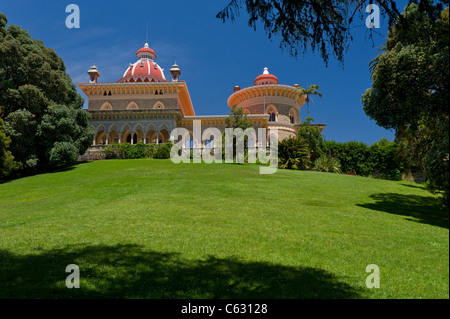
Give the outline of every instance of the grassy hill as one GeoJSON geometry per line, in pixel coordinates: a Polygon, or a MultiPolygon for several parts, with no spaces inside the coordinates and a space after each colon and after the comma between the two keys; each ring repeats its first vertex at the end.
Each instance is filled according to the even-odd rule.
{"type": "Polygon", "coordinates": [[[260,175],[256,165],[210,164],[174,164],[168,160],[110,160],[83,163],[64,171],[33,176],[0,184],[0,298],[62,298],[98,297],[161,298],[449,298],[449,247],[448,212],[440,210],[438,200],[417,184],[318,172],[279,170],[275,175],[260,175]],[[81,289],[65,288],[66,268],[70,263],[80,266],[81,289]],[[365,284],[368,264],[377,264],[380,269],[380,288],[368,289],[365,284]]]}

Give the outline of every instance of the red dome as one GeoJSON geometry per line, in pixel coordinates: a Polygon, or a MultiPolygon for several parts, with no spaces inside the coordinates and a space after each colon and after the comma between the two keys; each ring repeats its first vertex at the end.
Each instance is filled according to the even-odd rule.
{"type": "Polygon", "coordinates": [[[275,75],[269,74],[267,66],[264,70],[263,74],[260,75],[255,78],[254,84],[257,85],[274,84],[278,84],[278,79],[275,75]]]}
{"type": "Polygon", "coordinates": [[[150,49],[146,42],[145,46],[137,51],[136,54],[139,60],[133,64],[130,63],[129,67],[125,71],[122,78],[116,82],[163,82],[168,81],[164,75],[164,71],[154,60],[156,57],[154,50],[150,49]]]}
{"type": "Polygon", "coordinates": [[[155,54],[154,50],[148,47],[148,44],[145,44],[147,45],[137,51],[136,54],[139,59],[142,52],[143,53],[149,53],[150,56],[154,56],[151,58],[154,59],[156,58],[156,54],[155,54]]]}

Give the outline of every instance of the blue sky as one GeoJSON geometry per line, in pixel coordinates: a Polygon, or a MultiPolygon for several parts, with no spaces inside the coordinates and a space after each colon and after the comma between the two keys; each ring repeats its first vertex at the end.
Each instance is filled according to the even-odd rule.
{"type": "MultiPolygon", "coordinates": [[[[280,48],[278,38],[268,39],[261,24],[256,31],[247,26],[247,16],[243,10],[237,21],[224,23],[214,16],[227,4],[228,0],[159,1],[147,0],[134,1],[74,0],[18,1],[0,0],[0,10],[8,17],[8,24],[16,24],[29,31],[32,37],[43,41],[46,46],[54,49],[65,62],[68,73],[75,83],[88,81],[87,71],[94,62],[99,69],[101,82],[114,82],[120,78],[130,62],[136,62],[135,52],[146,42],[146,27],[148,22],[148,44],[157,54],[157,61],[165,70],[166,77],[170,77],[169,69],[176,60],[181,69],[181,79],[187,82],[196,115],[213,115],[226,114],[229,110],[227,100],[236,84],[242,88],[253,85],[254,78],[263,72],[263,68],[267,66],[270,72],[278,77],[280,84],[292,85],[297,83],[304,88],[316,83],[320,86],[323,98],[314,98],[314,103],[310,108],[310,112],[316,123],[326,123],[325,135],[327,140],[346,141],[355,140],[371,144],[384,137],[393,140],[394,133],[379,127],[365,115],[362,109],[361,96],[371,83],[368,65],[387,36],[387,20],[381,17],[381,27],[371,40],[363,21],[357,21],[354,26],[353,35],[354,39],[346,55],[343,67],[332,56],[327,67],[317,52],[313,53],[309,50],[307,54],[294,58],[280,48]],[[65,8],[72,2],[80,7],[81,21],[79,29],[68,29],[65,24],[66,16],[65,8]]],[[[306,104],[301,110],[301,118],[306,119],[306,104]]],[[[80,94],[86,99],[85,95],[79,90],[80,94]]]]}

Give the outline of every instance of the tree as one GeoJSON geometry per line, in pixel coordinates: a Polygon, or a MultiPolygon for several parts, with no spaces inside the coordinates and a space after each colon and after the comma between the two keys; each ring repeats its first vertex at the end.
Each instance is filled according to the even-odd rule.
{"type": "Polygon", "coordinates": [[[12,140],[4,133],[3,126],[3,121],[0,117],[0,180],[6,177],[8,177],[11,172],[19,167],[18,163],[14,161],[14,158],[8,148],[12,140]]]}
{"type": "Polygon", "coordinates": [[[304,122],[299,125],[297,137],[300,140],[305,141],[310,153],[310,158],[312,162],[313,162],[319,158],[323,155],[323,145],[324,139],[321,133],[319,128],[317,126],[313,126],[309,123],[314,120],[311,118],[307,118],[304,122]]]}
{"type": "Polygon", "coordinates": [[[448,205],[449,171],[448,163],[449,145],[449,24],[448,7],[443,11],[438,18],[420,10],[419,6],[413,4],[406,7],[401,19],[390,30],[384,51],[372,62],[372,88],[367,89],[362,98],[364,112],[379,125],[387,129],[395,129],[396,137],[401,146],[401,153],[411,159],[408,163],[419,165],[424,171],[430,190],[434,191],[439,190],[444,192],[444,197],[448,205]]]}
{"type": "Polygon", "coordinates": [[[253,126],[252,122],[249,121],[245,112],[242,107],[237,107],[235,104],[228,113],[229,116],[226,119],[226,126],[229,128],[240,128],[244,130],[253,126]]]}
{"type": "Polygon", "coordinates": [[[54,164],[64,164],[72,161],[79,155],[83,154],[90,145],[94,136],[94,131],[89,125],[89,114],[81,109],[84,102],[83,98],[77,93],[76,88],[69,76],[65,71],[64,61],[51,49],[45,47],[41,41],[32,39],[28,32],[15,25],[10,25],[6,28],[7,20],[6,16],[0,12],[0,106],[0,117],[5,120],[5,131],[11,140],[11,151],[16,160],[22,164],[24,169],[27,169],[54,164]]]}
{"type": "Polygon", "coordinates": [[[320,97],[324,96],[319,92],[317,91],[321,88],[317,85],[312,85],[307,89],[300,87],[297,89],[300,91],[299,95],[302,96],[306,96],[305,100],[307,104],[307,119],[311,118],[310,117],[309,108],[310,96],[312,95],[316,95],[320,97]]]}
{"type": "MultiPolygon", "coordinates": [[[[228,113],[229,116],[226,119],[226,127],[234,129],[241,129],[244,131],[248,128],[254,127],[253,126],[252,122],[249,121],[245,112],[242,107],[238,107],[235,104],[228,113]]],[[[247,154],[248,148],[248,135],[242,136],[243,140],[237,140],[236,136],[233,136],[233,150],[234,158],[236,155],[236,147],[237,143],[244,143],[244,153],[247,154]]],[[[222,135],[222,154],[224,158],[227,147],[225,136],[225,132],[222,135]]]]}
{"type": "Polygon", "coordinates": [[[50,164],[60,164],[73,162],[77,159],[78,155],[82,155],[87,148],[92,144],[92,140],[94,136],[94,132],[93,128],[89,126],[89,115],[85,110],[72,108],[62,105],[50,105],[37,128],[36,135],[37,139],[40,140],[39,145],[40,146],[41,158],[48,159],[50,164]],[[70,151],[71,155],[57,156],[55,154],[56,150],[64,151],[66,153],[70,151]]]}
{"type": "MultiPolygon", "coordinates": [[[[256,30],[257,20],[261,21],[270,40],[273,35],[281,35],[280,47],[288,50],[289,54],[296,57],[300,51],[306,52],[309,46],[314,53],[317,49],[326,65],[330,55],[334,55],[338,61],[343,62],[344,54],[352,39],[350,31],[354,27],[353,22],[355,17],[359,16],[360,21],[364,23],[366,17],[364,8],[369,4],[373,3],[379,6],[381,15],[389,17],[389,25],[393,25],[400,14],[397,8],[395,0],[302,0],[261,0],[257,1],[249,0],[230,0],[227,6],[215,16],[224,22],[229,19],[235,20],[244,5],[249,16],[248,25],[256,30]]],[[[417,3],[420,10],[434,16],[443,8],[442,4],[448,5],[448,0],[436,1],[438,5],[433,5],[433,1],[425,0],[410,0],[409,2],[417,3]]],[[[370,31],[372,36],[372,28],[370,31]]]]}

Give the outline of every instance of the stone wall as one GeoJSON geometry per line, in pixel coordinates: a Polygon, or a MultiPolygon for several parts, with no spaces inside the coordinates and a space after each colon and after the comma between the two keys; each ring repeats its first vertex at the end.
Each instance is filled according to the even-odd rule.
{"type": "Polygon", "coordinates": [[[105,159],[105,157],[104,148],[107,146],[101,145],[98,145],[94,146],[90,146],[83,155],[84,156],[80,156],[79,159],[80,161],[95,160],[100,160],[105,159]]]}

